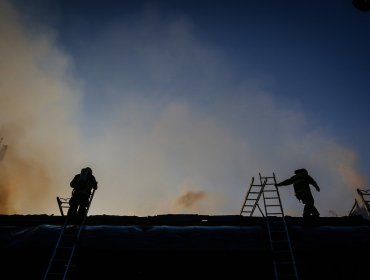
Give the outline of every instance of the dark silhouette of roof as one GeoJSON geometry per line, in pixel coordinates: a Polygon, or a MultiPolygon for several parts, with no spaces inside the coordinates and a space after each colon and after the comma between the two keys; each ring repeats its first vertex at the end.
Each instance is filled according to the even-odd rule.
{"type": "MultiPolygon", "coordinates": [[[[273,271],[265,220],[261,217],[186,215],[165,215],[144,217],[128,216],[102,216],[88,216],[74,259],[76,266],[71,272],[71,279],[123,279],[127,277],[138,279],[156,278],[167,279],[181,277],[239,277],[246,274],[253,279],[274,279],[273,271]]],[[[367,277],[366,267],[370,260],[370,222],[359,216],[323,218],[313,223],[307,223],[300,217],[286,217],[301,279],[363,279],[367,277]]],[[[0,215],[0,245],[3,273],[11,273],[13,279],[41,279],[45,270],[63,222],[63,217],[43,215],[0,215]]]]}

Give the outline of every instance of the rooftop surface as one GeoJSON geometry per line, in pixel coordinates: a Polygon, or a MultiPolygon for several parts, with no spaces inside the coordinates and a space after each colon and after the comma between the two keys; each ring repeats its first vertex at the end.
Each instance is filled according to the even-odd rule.
{"type": "MultiPolygon", "coordinates": [[[[100,215],[88,217],[78,245],[74,261],[76,265],[70,279],[115,279],[120,274],[137,279],[142,279],[150,277],[172,278],[179,273],[187,277],[203,276],[214,277],[222,275],[226,277],[238,277],[246,273],[253,278],[273,279],[272,259],[265,219],[261,217],[190,215],[163,215],[143,217],[131,216],[114,216],[100,215]]],[[[364,279],[368,274],[367,268],[370,261],[370,222],[359,216],[350,217],[324,217],[314,221],[308,222],[299,217],[285,217],[288,227],[301,279],[364,279]]],[[[0,215],[0,241],[1,259],[5,271],[13,274],[16,279],[41,279],[59,235],[65,217],[42,215],[0,215]]]]}

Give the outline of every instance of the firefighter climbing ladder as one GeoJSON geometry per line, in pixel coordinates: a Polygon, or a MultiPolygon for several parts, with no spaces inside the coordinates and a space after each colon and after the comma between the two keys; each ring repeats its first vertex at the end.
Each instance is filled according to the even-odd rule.
{"type": "MultiPolygon", "coordinates": [[[[73,267],[72,261],[76,248],[78,241],[84,226],[85,222],[95,191],[94,189],[90,196],[89,203],[85,214],[80,225],[74,226],[68,224],[68,215],[66,218],[55,247],[51,257],[45,274],[43,280],[51,280],[58,279],[65,280],[71,267],[73,267]]],[[[58,204],[61,212],[64,217],[63,208],[70,208],[63,204],[68,204],[68,200],[57,197],[58,204]]]]}
{"type": "Polygon", "coordinates": [[[266,219],[268,233],[273,260],[274,271],[276,280],[282,280],[299,279],[289,234],[278,189],[275,185],[276,183],[276,178],[274,172],[272,177],[261,176],[259,173],[259,182],[255,182],[254,177],[252,177],[252,181],[247,192],[243,205],[240,212],[240,215],[251,216],[255,213],[256,208],[258,208],[260,212],[266,219]],[[259,204],[262,196],[264,211],[264,214],[259,204]]]}

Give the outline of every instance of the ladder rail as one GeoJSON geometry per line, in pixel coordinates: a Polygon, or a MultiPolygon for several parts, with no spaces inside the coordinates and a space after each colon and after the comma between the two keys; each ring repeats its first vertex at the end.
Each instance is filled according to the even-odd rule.
{"type": "Polygon", "coordinates": [[[282,217],[286,216],[284,215],[284,211],[282,205],[281,199],[278,187],[276,187],[277,182],[276,179],[275,173],[273,171],[273,175],[274,185],[275,186],[278,198],[281,211],[282,215],[282,217]]]}
{"type": "MultiPolygon", "coordinates": [[[[281,219],[283,224],[284,230],[284,236],[288,245],[290,260],[288,263],[290,263],[293,270],[294,276],[296,280],[299,280],[298,271],[297,273],[296,263],[294,255],[288,228],[287,226],[283,208],[282,205],[280,194],[278,188],[277,186],[276,188],[276,177],[274,172],[273,176],[268,178],[274,179],[272,185],[274,185],[276,191],[276,195],[275,199],[279,200],[278,206],[281,212],[274,213],[282,216],[278,217],[277,218],[277,219],[281,219]]],[[[272,237],[272,233],[270,216],[266,214],[266,218],[267,226],[269,232],[269,236],[271,248],[274,252],[275,250],[273,246],[274,242],[277,242],[272,237]]],[[[274,268],[274,270],[276,279],[280,279],[280,273],[278,267],[278,262],[275,255],[274,256],[273,262],[274,268]]],[[[266,210],[267,212],[267,209],[268,205],[267,205],[266,210]]],[[[264,200],[264,201],[266,205],[266,201],[264,200]]]]}
{"type": "Polygon", "coordinates": [[[295,257],[293,252],[293,248],[291,242],[291,240],[289,232],[286,221],[285,217],[283,215],[283,220],[285,231],[287,238],[289,248],[292,260],[293,267],[295,276],[297,280],[299,280],[299,277],[297,269],[295,257]]]}
{"type": "Polygon", "coordinates": [[[262,215],[263,215],[263,214],[259,205],[259,201],[261,197],[261,195],[265,192],[263,192],[266,185],[266,180],[262,185],[261,183],[261,188],[259,193],[256,199],[256,203],[255,203],[251,213],[250,216],[252,216],[254,212],[256,207],[258,206],[259,209],[262,215]]]}
{"type": "Polygon", "coordinates": [[[254,184],[254,177],[252,177],[252,180],[249,188],[245,197],[244,202],[241,209],[240,214],[241,215],[243,215],[243,213],[249,213],[249,216],[253,216],[254,213],[256,208],[258,208],[262,216],[264,216],[264,214],[260,207],[259,202],[262,194],[265,187],[265,184],[254,184]],[[256,191],[252,191],[253,186],[254,188],[258,187],[260,188],[258,192],[256,191]],[[257,197],[251,198],[250,195],[253,194],[257,194],[257,197]],[[248,201],[252,201],[254,202],[253,205],[247,204],[248,201]],[[247,207],[252,207],[252,209],[247,211],[244,209],[247,207]]]}
{"type": "MultiPolygon", "coordinates": [[[[86,211],[82,220],[79,226],[77,234],[72,242],[74,246],[70,246],[71,250],[69,253],[66,264],[64,265],[64,269],[65,269],[63,273],[57,273],[64,276],[60,279],[64,280],[68,278],[67,277],[69,270],[70,269],[73,257],[76,250],[76,247],[85,224],[90,206],[95,193],[95,189],[94,188],[90,196],[88,206],[87,205],[86,211]]],[[[45,272],[43,280],[48,280],[48,278],[51,274],[51,270],[53,266],[56,259],[57,252],[62,248],[60,245],[62,241],[64,234],[68,224],[69,218],[67,215],[63,226],[60,233],[52,254],[50,258],[46,272],[45,272]]],[[[59,204],[61,200],[57,198],[58,204],[60,208],[59,204]]],[[[63,213],[62,209],[60,207],[62,213],[63,213]]]]}
{"type": "Polygon", "coordinates": [[[76,237],[75,243],[72,249],[66,268],[63,278],[63,280],[65,280],[69,271],[76,247],[76,245],[79,239],[83,229],[87,216],[92,200],[94,196],[95,190],[94,188],[93,191],[90,197],[89,203],[87,208],[82,222],[79,228],[79,230],[76,237]]]}
{"type": "Polygon", "coordinates": [[[264,190],[263,195],[263,201],[264,203],[266,216],[269,216],[269,214],[275,214],[279,215],[284,216],[284,213],[280,196],[280,194],[277,187],[275,186],[277,182],[276,181],[275,173],[274,172],[272,177],[261,176],[261,173],[259,173],[259,176],[261,184],[265,181],[265,185],[272,186],[274,186],[274,189],[264,190]],[[268,204],[266,200],[274,200],[278,200],[278,204],[268,204]],[[267,192],[274,193],[276,194],[276,196],[272,196],[266,197],[265,193],[267,192]],[[272,213],[268,211],[267,207],[272,207],[275,211],[272,213]],[[273,183],[267,183],[268,179],[273,179],[273,183]],[[274,209],[277,207],[279,207],[280,212],[275,212],[278,211],[274,209]]]}
{"type": "MultiPolygon", "coordinates": [[[[272,238],[270,222],[268,220],[269,218],[266,214],[266,224],[269,238],[271,250],[273,251],[272,242],[273,244],[272,238]]],[[[277,274],[278,276],[278,271],[276,262],[274,256],[273,257],[273,264],[274,274],[276,278],[277,279],[278,279],[277,274]]]]}
{"type": "Polygon", "coordinates": [[[69,203],[69,199],[71,198],[64,198],[59,197],[55,198],[57,199],[58,206],[61,214],[62,216],[66,216],[64,214],[63,208],[69,208],[69,206],[70,205],[66,206],[62,204],[67,204],[69,203]]]}
{"type": "Polygon", "coordinates": [[[240,211],[240,215],[242,215],[244,209],[248,198],[251,190],[251,186],[253,185],[254,181],[254,177],[252,177],[252,182],[251,180],[250,188],[249,188],[247,193],[246,194],[245,198],[240,211]]]}
{"type": "Polygon", "coordinates": [[[357,191],[360,196],[363,203],[364,204],[367,211],[370,216],[370,204],[369,206],[370,200],[366,200],[364,196],[370,196],[370,190],[365,190],[357,189],[357,191]]]}
{"type": "Polygon", "coordinates": [[[53,251],[51,258],[50,258],[46,272],[45,272],[43,280],[47,280],[49,274],[52,266],[53,264],[53,260],[54,260],[60,244],[66,227],[68,223],[68,217],[66,217],[64,224],[61,229],[61,231],[59,235],[58,239],[53,251]]]}
{"type": "Polygon", "coordinates": [[[300,280],[297,269],[296,262],[293,252],[293,248],[286,220],[279,190],[276,186],[277,182],[275,173],[271,176],[263,176],[259,172],[259,185],[254,183],[254,177],[252,178],[252,182],[245,198],[240,214],[247,212],[252,216],[257,206],[261,213],[266,219],[266,226],[272,255],[273,271],[277,280],[284,279],[289,275],[290,279],[300,280]],[[252,199],[250,196],[253,186],[260,186],[258,197],[252,199]],[[245,206],[252,207],[252,205],[247,205],[247,201],[254,201],[253,208],[254,209],[244,212],[245,206]],[[263,200],[264,214],[259,204],[262,195],[262,202],[263,200]]]}

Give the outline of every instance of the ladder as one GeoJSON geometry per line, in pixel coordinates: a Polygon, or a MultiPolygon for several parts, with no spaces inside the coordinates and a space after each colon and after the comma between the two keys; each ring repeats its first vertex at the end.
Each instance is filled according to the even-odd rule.
{"type": "Polygon", "coordinates": [[[62,198],[58,197],[56,198],[57,200],[58,206],[62,216],[65,216],[63,209],[67,209],[68,212],[69,206],[69,199],[71,198],[62,198]]]}
{"type": "Polygon", "coordinates": [[[349,215],[352,215],[356,213],[356,210],[359,210],[365,208],[368,216],[369,214],[370,216],[370,189],[366,190],[357,189],[357,193],[358,193],[361,199],[361,203],[358,202],[356,198],[355,201],[355,202],[351,210],[350,211],[349,215]],[[364,205],[364,207],[359,206],[361,205],[364,205]]]}
{"type": "MultiPolygon", "coordinates": [[[[72,264],[72,260],[76,249],[77,244],[85,224],[86,219],[95,191],[94,189],[90,196],[89,201],[86,212],[80,224],[76,226],[72,225],[69,225],[69,220],[67,215],[55,247],[54,249],[44,276],[43,280],[51,280],[58,279],[65,280],[71,267],[76,266],[72,264]]],[[[58,205],[61,212],[62,216],[65,216],[63,212],[63,208],[68,208],[64,204],[68,203],[68,200],[57,197],[58,205]]]]}
{"type": "Polygon", "coordinates": [[[259,183],[255,183],[253,177],[240,212],[241,215],[253,216],[255,209],[258,208],[263,216],[266,218],[266,222],[270,246],[272,254],[274,272],[276,280],[299,280],[297,269],[289,233],[284,214],[280,196],[278,189],[275,185],[276,181],[275,173],[271,176],[262,176],[259,172],[259,183]],[[264,209],[264,214],[259,204],[261,197],[262,197],[264,209]]]}
{"type": "Polygon", "coordinates": [[[255,210],[258,208],[263,217],[264,215],[259,205],[259,201],[264,190],[266,183],[266,181],[262,182],[261,179],[261,175],[260,177],[260,183],[256,182],[255,183],[254,177],[253,177],[246,195],[244,201],[244,202],[240,211],[240,215],[247,216],[253,216],[255,210]]]}

